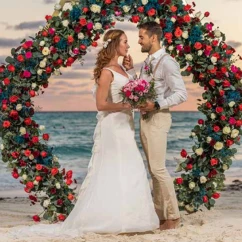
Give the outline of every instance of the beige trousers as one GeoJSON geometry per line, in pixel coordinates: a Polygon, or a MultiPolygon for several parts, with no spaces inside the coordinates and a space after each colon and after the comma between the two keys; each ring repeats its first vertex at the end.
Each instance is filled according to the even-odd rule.
{"type": "Polygon", "coordinates": [[[180,217],[177,200],[173,183],[173,180],[167,170],[165,165],[167,144],[167,135],[171,126],[172,121],[170,112],[167,108],[166,110],[162,110],[151,112],[149,119],[145,120],[140,119],[140,135],[142,144],[148,163],[148,167],[152,178],[153,186],[153,190],[155,209],[158,216],[160,220],[175,219],[180,217]]]}

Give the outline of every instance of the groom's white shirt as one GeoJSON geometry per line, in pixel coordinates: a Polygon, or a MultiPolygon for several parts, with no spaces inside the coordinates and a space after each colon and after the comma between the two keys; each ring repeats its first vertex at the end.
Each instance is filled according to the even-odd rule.
{"type": "MultiPolygon", "coordinates": [[[[166,109],[173,106],[177,105],[187,100],[187,93],[184,82],[181,75],[180,71],[180,67],[178,63],[168,54],[159,64],[154,76],[155,80],[155,87],[157,95],[158,95],[157,100],[160,106],[160,109],[166,109]]],[[[151,60],[152,69],[153,71],[159,61],[166,52],[164,47],[163,47],[151,55],[148,56],[143,64],[140,74],[140,78],[142,78],[148,81],[151,81],[152,77],[147,75],[144,70],[145,63],[147,63],[151,60]]],[[[133,69],[128,72],[135,77],[136,73],[134,76],[135,70],[133,69]]]]}

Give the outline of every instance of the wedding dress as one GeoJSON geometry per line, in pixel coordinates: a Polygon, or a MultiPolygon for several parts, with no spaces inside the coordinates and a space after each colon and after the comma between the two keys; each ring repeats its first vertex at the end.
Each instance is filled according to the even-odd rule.
{"type": "MultiPolygon", "coordinates": [[[[17,233],[13,233],[17,236],[31,236],[31,234],[41,234],[41,236],[66,236],[77,237],[89,232],[100,233],[108,233],[115,234],[133,232],[143,232],[153,230],[159,227],[159,220],[155,211],[148,180],[142,157],[140,153],[135,140],[133,115],[131,111],[107,112],[99,111],[97,115],[98,120],[93,137],[94,143],[92,151],[92,156],[88,168],[88,173],[81,187],[76,204],[69,216],[62,224],[56,224],[50,225],[42,224],[31,226],[26,226],[19,228],[17,233]]],[[[125,76],[110,69],[109,70],[113,73],[114,79],[111,85],[108,101],[116,103],[122,101],[120,90],[130,80],[125,76]]]]}

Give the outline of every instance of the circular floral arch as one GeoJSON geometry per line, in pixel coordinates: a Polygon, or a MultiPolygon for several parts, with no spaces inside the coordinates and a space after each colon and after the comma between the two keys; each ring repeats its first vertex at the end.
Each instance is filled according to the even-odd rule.
{"type": "MultiPolygon", "coordinates": [[[[69,186],[73,183],[72,172],[61,169],[58,160],[47,143],[49,135],[43,132],[43,126],[37,124],[34,120],[34,107],[33,98],[44,88],[48,88],[48,80],[52,73],[58,74],[61,67],[71,66],[77,59],[82,60],[88,48],[98,46],[97,41],[106,30],[114,27],[116,20],[121,21],[125,19],[137,24],[148,21],[156,21],[163,29],[164,35],[162,40],[167,52],[173,56],[180,64],[183,76],[193,75],[193,82],[198,84],[205,89],[198,110],[204,114],[205,119],[200,119],[193,129],[190,137],[194,139],[193,153],[188,155],[185,149],[181,151],[182,160],[178,170],[183,171],[180,177],[174,180],[176,190],[180,208],[189,212],[197,211],[202,204],[209,209],[214,206],[216,200],[220,196],[218,192],[222,187],[225,178],[224,173],[232,164],[232,157],[237,151],[232,146],[239,143],[242,123],[241,117],[242,111],[242,71],[234,65],[232,58],[235,50],[225,43],[225,35],[210,22],[200,21],[205,17],[209,16],[209,12],[203,14],[199,12],[193,15],[195,5],[184,4],[182,0],[123,0],[119,1],[109,0],[85,0],[72,2],[72,7],[63,9],[65,0],[55,6],[56,12],[51,16],[46,16],[47,26],[39,31],[31,40],[23,40],[18,48],[13,48],[11,52],[12,56],[6,57],[6,64],[0,66],[1,125],[2,145],[2,159],[12,170],[12,177],[19,178],[32,203],[40,202],[44,209],[42,217],[51,221],[64,220],[72,210],[75,199],[75,190],[69,186]]],[[[40,216],[36,215],[32,218],[38,222],[40,216]]]]}

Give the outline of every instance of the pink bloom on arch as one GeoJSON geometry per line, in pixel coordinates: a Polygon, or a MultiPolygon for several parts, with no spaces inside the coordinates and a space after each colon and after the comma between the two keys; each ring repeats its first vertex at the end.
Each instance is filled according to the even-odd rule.
{"type": "Polygon", "coordinates": [[[54,28],[50,28],[49,31],[49,32],[50,35],[54,35],[55,33],[55,29],[54,28]]]}
{"type": "Polygon", "coordinates": [[[28,48],[32,47],[33,43],[33,41],[26,41],[25,44],[28,48]]]}
{"type": "Polygon", "coordinates": [[[237,73],[238,72],[238,68],[234,65],[231,66],[231,70],[233,73],[237,73]]]}
{"type": "Polygon", "coordinates": [[[27,78],[31,77],[31,73],[27,70],[26,69],[23,73],[23,76],[27,78]]]}
{"type": "Polygon", "coordinates": [[[204,49],[204,53],[206,56],[210,56],[211,51],[205,50],[204,49]]]}
{"type": "Polygon", "coordinates": [[[29,51],[25,53],[25,57],[28,59],[30,59],[32,56],[32,52],[29,51]]]}
{"type": "Polygon", "coordinates": [[[180,44],[176,46],[176,49],[180,51],[183,50],[183,45],[180,44]]]}
{"type": "Polygon", "coordinates": [[[76,55],[79,54],[79,49],[78,48],[74,48],[72,52],[76,55]]]}
{"type": "Polygon", "coordinates": [[[93,28],[93,23],[91,22],[90,21],[87,25],[87,29],[90,30],[94,29],[93,28]]]}
{"type": "Polygon", "coordinates": [[[115,11],[115,15],[118,16],[119,16],[123,13],[120,11],[115,11]]]}
{"type": "Polygon", "coordinates": [[[207,30],[210,31],[212,30],[213,26],[212,24],[207,24],[206,27],[207,30]]]}
{"type": "Polygon", "coordinates": [[[230,117],[229,120],[229,124],[234,125],[236,124],[236,119],[234,117],[230,117]]]}

